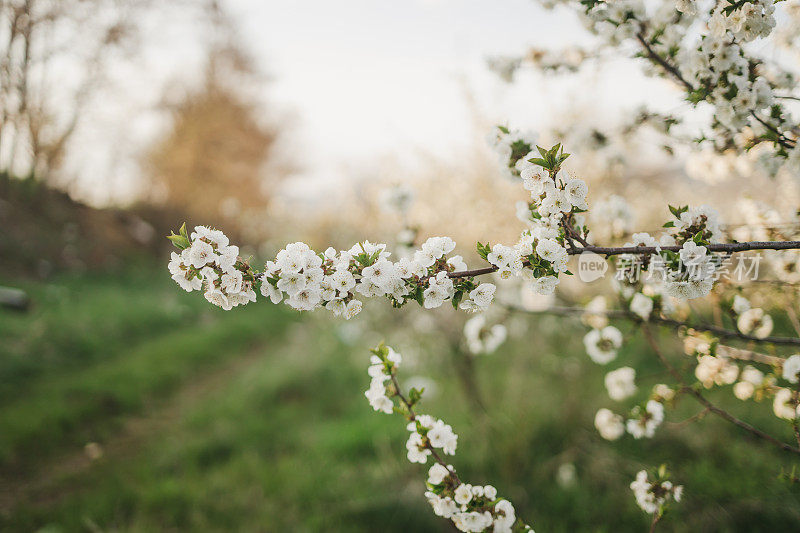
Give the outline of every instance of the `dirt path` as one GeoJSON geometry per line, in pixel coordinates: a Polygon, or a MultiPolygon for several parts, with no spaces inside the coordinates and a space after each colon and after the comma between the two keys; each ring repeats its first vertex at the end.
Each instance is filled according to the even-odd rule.
{"type": "Polygon", "coordinates": [[[6,478],[0,478],[0,513],[7,515],[21,505],[45,508],[53,505],[66,496],[81,489],[70,484],[69,480],[94,468],[135,456],[147,442],[165,432],[182,418],[199,400],[220,390],[233,379],[249,369],[265,356],[264,349],[266,342],[261,342],[240,355],[219,365],[214,365],[197,375],[190,376],[184,385],[169,396],[144,407],[143,412],[127,417],[119,431],[105,441],[96,443],[102,451],[102,456],[94,459],[90,457],[90,451],[84,448],[66,450],[62,455],[47,458],[32,471],[6,478]]]}

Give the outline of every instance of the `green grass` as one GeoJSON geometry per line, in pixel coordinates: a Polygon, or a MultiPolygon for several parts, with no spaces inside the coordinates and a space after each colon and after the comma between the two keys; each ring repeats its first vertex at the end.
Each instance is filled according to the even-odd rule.
{"type": "MultiPolygon", "coordinates": [[[[0,424],[3,459],[27,494],[0,514],[2,531],[108,531],[449,531],[446,523],[433,515],[422,497],[426,468],[406,462],[404,445],[407,435],[402,418],[374,413],[365,401],[367,348],[383,338],[406,353],[400,378],[424,375],[434,379],[437,391],[423,400],[422,410],[450,422],[459,435],[458,453],[452,461],[465,481],[494,484],[539,531],[646,531],[650,522],[636,507],[628,485],[638,469],[668,463],[675,479],[685,485],[685,501],[675,507],[658,531],[792,531],[800,521],[800,496],[796,487],[776,478],[782,468],[792,468],[791,458],[718,419],[709,417],[690,425],[665,424],[653,440],[604,442],[591,425],[597,407],[623,408],[608,399],[601,380],[606,369],[591,364],[582,349],[583,326],[545,316],[519,323],[525,334],[493,355],[476,359],[476,377],[489,415],[476,415],[453,366],[447,320],[439,322],[439,331],[420,333],[411,313],[390,314],[372,308],[354,323],[335,322],[318,313],[297,321],[297,315],[264,303],[229,313],[211,311],[195,294],[187,295],[157,280],[162,271],[149,270],[118,277],[75,276],[44,287],[31,285],[32,294],[83,294],[74,314],[59,296],[49,300],[57,309],[39,303],[34,315],[1,315],[0,325],[12,341],[8,353],[24,357],[30,345],[51,354],[22,375],[24,384],[3,383],[5,389],[25,392],[4,401],[0,424]],[[97,441],[108,450],[104,458],[75,467],[41,471],[78,454],[84,442],[97,441]],[[60,332],[54,337],[39,335],[25,325],[42,321],[60,332]],[[577,479],[571,484],[556,480],[563,464],[574,464],[577,479]],[[83,346],[79,361],[71,361],[62,346],[83,346]]],[[[633,334],[615,364],[636,366],[641,397],[665,376],[641,339],[633,334]]],[[[707,393],[759,427],[790,440],[790,429],[771,415],[771,405],[732,401],[729,388],[707,393]]],[[[668,420],[681,421],[701,410],[688,399],[667,414],[668,420]]],[[[685,362],[677,349],[667,351],[677,364],[685,362]]]]}
{"type": "Polygon", "coordinates": [[[171,279],[149,266],[116,273],[62,276],[49,283],[25,282],[13,284],[29,292],[33,303],[31,312],[22,314],[0,309],[0,336],[4,341],[0,346],[0,402],[19,395],[34,380],[47,375],[60,375],[73,369],[81,370],[97,361],[107,361],[130,349],[132,343],[138,343],[181,326],[196,324],[199,319],[209,320],[213,317],[195,296],[173,290],[171,279]]]}

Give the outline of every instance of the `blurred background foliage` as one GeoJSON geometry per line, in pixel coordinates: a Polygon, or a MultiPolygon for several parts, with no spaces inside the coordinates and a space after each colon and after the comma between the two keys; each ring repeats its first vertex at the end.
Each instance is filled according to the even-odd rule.
{"type": "MultiPolygon", "coordinates": [[[[264,302],[226,313],[176,288],[165,269],[169,247],[164,235],[183,221],[222,226],[257,264],[295,238],[317,247],[351,245],[357,238],[390,243],[407,223],[424,235],[452,234],[469,261],[476,262],[471,242],[513,240],[519,230],[512,203],[523,196],[517,185],[499,176],[492,157],[479,140],[455,158],[423,153],[413,175],[386,157],[381,175],[362,168],[333,200],[299,207],[280,187],[310,148],[287,150],[279,140],[291,121],[258,98],[268,81],[237,41],[235,26],[217,3],[175,3],[209,27],[200,82],[181,91],[167,90],[162,101],[168,125],[141,153],[139,170],[148,184],[145,193],[127,205],[89,206],[75,193],[64,156],[76,148],[69,141],[108,75],[107,58],[136,53],[136,23],[156,6],[145,1],[97,0],[58,2],[26,0],[0,3],[8,43],[2,71],[0,150],[0,285],[25,290],[31,302],[27,310],[0,308],[0,530],[9,531],[447,531],[448,524],[432,515],[423,497],[425,468],[406,462],[404,421],[374,413],[363,397],[369,348],[384,339],[404,354],[403,378],[427,388],[422,410],[448,421],[460,436],[455,464],[465,480],[496,485],[538,531],[640,531],[649,526],[627,487],[637,470],[665,461],[685,488],[685,498],[661,528],[677,531],[792,531],[800,521],[800,493],[778,475],[792,464],[779,452],[720,421],[680,422],[698,414],[697,406],[681,403],[652,441],[603,442],[593,427],[594,412],[608,401],[603,385],[604,370],[588,362],[581,341],[585,328],[576,320],[545,316],[508,316],[510,340],[494,354],[473,356],[461,338],[465,316],[452,310],[391,309],[374,302],[353,323],[334,320],[322,313],[303,315],[264,302]],[[382,208],[381,192],[397,182],[412,186],[419,198],[404,219],[382,208]],[[61,52],[80,56],[70,62],[71,106],[50,99],[61,52]],[[85,53],[68,43],[79,29],[85,53]]],[[[644,230],[664,218],[651,209],[665,189],[675,199],[713,189],[713,185],[665,180],[648,155],[636,165],[620,165],[620,158],[641,153],[636,142],[572,157],[591,186],[632,196],[644,230]]],[[[665,377],[630,324],[618,324],[629,339],[618,360],[640,369],[640,396],[665,377]]],[[[774,418],[768,405],[737,404],[737,415],[784,437],[790,430],[774,418]]],[[[566,283],[560,296],[569,302],[586,302],[583,288],[566,283]]],[[[774,187],[759,192],[791,203],[794,189],[774,187]]],[[[583,134],[568,119],[552,137],[583,134]]],[[[662,336],[672,355],[682,353],[674,333],[662,336]]],[[[476,131],[487,125],[477,116],[476,131]]],[[[711,391],[711,399],[730,391],[711,391]]]]}

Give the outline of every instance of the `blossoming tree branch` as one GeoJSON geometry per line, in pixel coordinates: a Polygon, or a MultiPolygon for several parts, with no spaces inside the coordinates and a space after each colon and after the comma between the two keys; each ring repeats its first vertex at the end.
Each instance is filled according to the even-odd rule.
{"type": "MultiPolygon", "coordinates": [[[[798,233],[771,226],[769,231],[750,231],[757,239],[735,239],[710,206],[665,206],[663,230],[660,235],[625,230],[628,242],[621,246],[595,241],[587,183],[564,168],[569,156],[560,146],[538,147],[530,136],[500,125],[488,136],[504,172],[529,193],[528,200],[517,206],[517,216],[525,225],[516,243],[477,243],[476,251],[486,264],[468,267],[450,237],[431,237],[412,253],[393,256],[386,244],[363,241],[345,250],[315,251],[303,242],[290,243],[259,271],[247,262],[222,231],[198,225],[191,234],[185,226],[169,237],[179,251],[172,254],[169,269],[173,279],[186,291],[200,291],[210,303],[226,310],[264,298],[306,312],[322,309],[349,321],[361,312],[365,298],[381,299],[395,308],[413,304],[432,310],[446,304],[481,317],[464,329],[478,349],[504,342],[505,330],[491,329],[492,341],[481,342],[485,312],[493,304],[497,287],[487,277],[527,284],[538,294],[550,295],[569,272],[571,255],[616,262],[622,275],[615,281],[616,306],[601,295],[585,305],[548,308],[537,312],[579,317],[590,328],[583,340],[589,358],[598,365],[611,365],[626,339],[609,319],[633,322],[673,382],[654,385],[646,400],[623,411],[599,407],[593,424],[606,440],[652,438],[679,397],[689,397],[702,406],[697,421],[708,412],[792,456],[800,455],[800,354],[780,353],[800,344],[798,337],[774,336],[772,316],[750,301],[768,286],[756,284],[748,299],[741,285],[722,278],[726,261],[744,252],[761,252],[778,274],[796,270],[800,260],[798,233]],[[770,435],[707,399],[704,390],[729,385],[738,401],[771,399],[773,415],[787,422],[787,435],[770,435]],[[679,334],[694,366],[691,373],[673,361],[657,336],[657,327],[679,334]],[[702,298],[733,319],[734,329],[710,322],[687,303],[702,298]]],[[[676,82],[693,108],[711,107],[712,117],[696,146],[711,145],[716,151],[761,152],[760,162],[774,173],[779,167],[800,173],[799,128],[789,109],[796,80],[788,69],[766,60],[748,43],[769,37],[777,24],[773,0],[730,0],[710,2],[664,0],[646,4],[637,0],[556,0],[573,7],[608,47],[625,54],[633,43],[653,74],[676,82]]],[[[504,532],[531,530],[493,486],[464,484],[444,457],[455,454],[458,436],[445,422],[417,412],[424,390],[403,393],[396,374],[403,358],[383,344],[372,351],[366,399],[375,411],[402,414],[408,423],[407,458],[413,463],[431,463],[424,493],[436,515],[449,519],[459,530],[504,532]]],[[[651,516],[651,531],[660,522],[670,503],[680,501],[684,491],[663,467],[639,472],[630,486],[639,507],[651,516]]],[[[637,392],[636,369],[625,366],[608,371],[604,379],[610,400],[623,403],[637,392]]],[[[613,202],[597,203],[593,209],[606,213],[624,210],[624,199],[615,196],[613,202]]],[[[767,222],[776,219],[766,207],[759,212],[767,222]]],[[[789,318],[800,336],[800,320],[790,313],[789,318]]],[[[800,24],[800,8],[786,11],[800,24]]],[[[508,312],[520,311],[514,305],[498,302],[508,312]]],[[[666,118],[665,133],[679,120],[666,118]]]]}

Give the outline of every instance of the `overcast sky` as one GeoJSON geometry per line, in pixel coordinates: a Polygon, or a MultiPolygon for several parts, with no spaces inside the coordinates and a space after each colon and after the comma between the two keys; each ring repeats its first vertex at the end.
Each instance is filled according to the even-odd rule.
{"type": "MultiPolygon", "coordinates": [[[[528,129],[547,121],[555,108],[566,106],[565,96],[573,94],[574,83],[528,75],[512,86],[503,82],[485,66],[487,56],[518,55],[530,46],[555,47],[592,42],[571,11],[545,11],[531,0],[312,0],[299,2],[280,0],[225,0],[243,42],[272,80],[265,88],[265,98],[294,119],[289,140],[300,170],[290,185],[302,190],[336,187],[357,169],[386,155],[409,161],[420,148],[447,156],[457,154],[474,135],[473,110],[488,119],[528,129]]],[[[165,86],[192,78],[203,59],[195,22],[177,11],[171,15],[162,13],[142,25],[150,43],[142,59],[132,65],[120,66],[115,77],[124,90],[91,117],[98,125],[81,141],[93,145],[92,155],[75,164],[87,181],[112,185],[94,188],[96,202],[135,194],[138,170],[129,155],[145,146],[165,125],[165,114],[154,112],[165,86]]],[[[594,74],[583,99],[607,110],[621,102],[631,103],[642,84],[630,65],[594,74]]]]}

